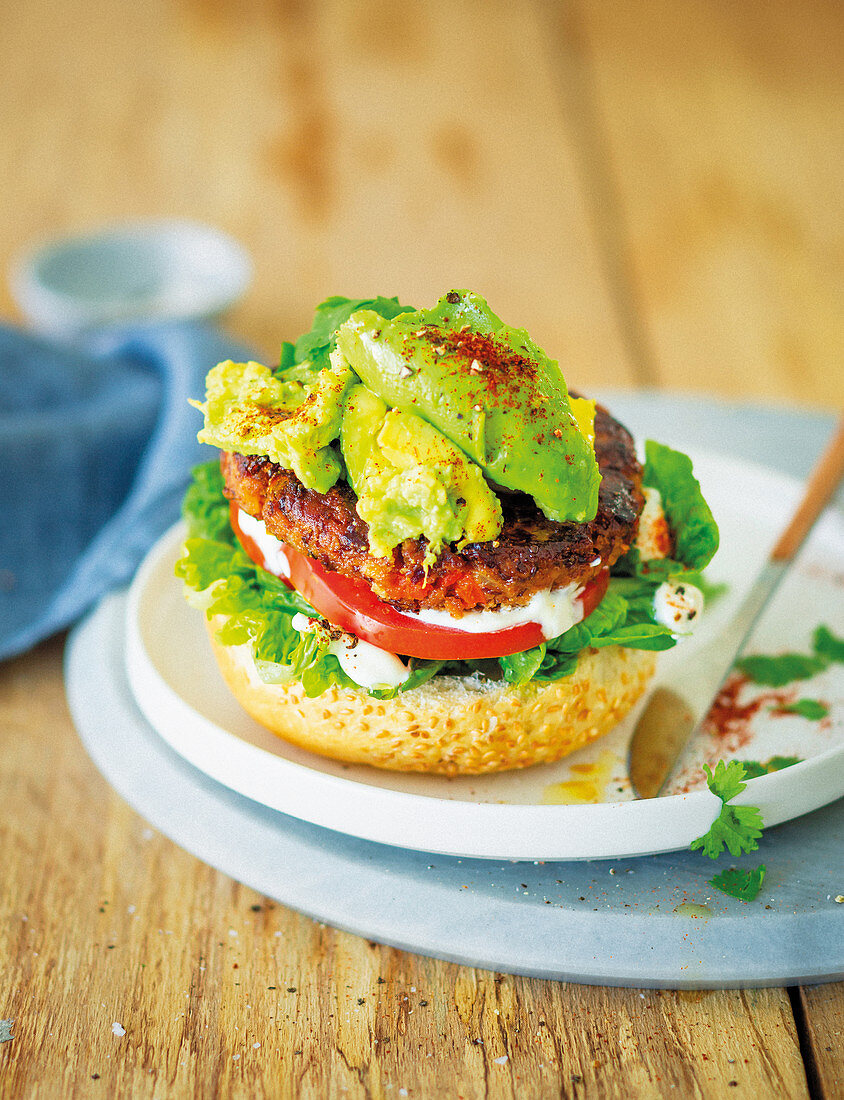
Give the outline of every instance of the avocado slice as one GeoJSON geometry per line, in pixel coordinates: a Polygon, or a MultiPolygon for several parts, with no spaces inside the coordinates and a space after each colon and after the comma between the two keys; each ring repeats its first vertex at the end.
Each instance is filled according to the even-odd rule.
{"type": "Polygon", "coordinates": [[[357,512],[369,524],[369,547],[375,556],[387,556],[405,539],[423,536],[429,541],[424,563],[431,566],[444,544],[460,540],[459,545],[494,539],[502,527],[501,507],[478,467],[433,426],[412,413],[389,408],[383,400],[363,385],[354,385],[346,394],[342,416],[341,447],[350,481],[358,497],[357,512]]]}
{"type": "Polygon", "coordinates": [[[336,348],[365,385],[392,407],[427,421],[479,466],[496,485],[530,494],[546,516],[555,521],[588,522],[597,512],[600,475],[592,444],[577,423],[560,367],[533,342],[525,330],[507,327],[479,295],[462,290],[448,292],[433,309],[400,314],[388,319],[368,309],[358,310],[335,332],[336,348]]]}

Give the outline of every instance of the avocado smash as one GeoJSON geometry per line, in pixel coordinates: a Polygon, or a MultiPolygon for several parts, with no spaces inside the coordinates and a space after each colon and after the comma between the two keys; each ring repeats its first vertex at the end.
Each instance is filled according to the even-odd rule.
{"type": "Polygon", "coordinates": [[[501,531],[502,513],[498,499],[485,480],[480,467],[470,461],[451,441],[419,416],[391,407],[364,385],[356,385],[347,393],[340,441],[350,481],[358,497],[357,512],[369,525],[369,548],[377,556],[386,556],[405,539],[425,535],[428,543],[424,566],[432,565],[444,543],[456,542],[460,545],[491,540],[501,531]]]}
{"type": "Polygon", "coordinates": [[[339,436],[343,398],[355,378],[345,365],[331,366],[315,375],[309,387],[298,378],[278,379],[267,367],[255,362],[239,363],[226,361],[213,368],[206,380],[206,403],[191,402],[205,415],[205,425],[198,435],[199,441],[242,454],[264,456],[283,467],[292,470],[306,488],[325,493],[335,484],[342,472],[342,463],[331,443],[339,436]]]}
{"type": "Polygon", "coordinates": [[[387,318],[372,309],[359,309],[335,330],[329,366],[316,370],[306,361],[272,372],[259,364],[222,363],[208,375],[204,426],[198,438],[228,451],[264,456],[295,473],[305,487],[325,494],[344,473],[358,496],[357,513],[368,523],[371,554],[386,557],[407,537],[427,539],[426,566],[432,564],[445,543],[465,544],[493,540],[502,528],[502,511],[492,485],[530,494],[547,517],[556,521],[587,522],[596,516],[600,478],[593,445],[594,403],[569,397],[561,369],[522,330],[506,327],[479,296],[467,291],[451,291],[430,311],[405,312],[387,318]]]}

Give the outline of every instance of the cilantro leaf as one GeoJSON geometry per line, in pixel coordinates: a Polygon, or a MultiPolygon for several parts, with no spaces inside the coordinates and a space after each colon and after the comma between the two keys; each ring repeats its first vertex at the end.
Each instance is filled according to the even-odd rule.
{"type": "Polygon", "coordinates": [[[725,869],[709,880],[711,885],[724,892],[745,902],[750,902],[758,895],[765,877],[766,869],[765,864],[761,864],[757,867],[746,871],[735,868],[725,869]]]}
{"type": "Polygon", "coordinates": [[[758,761],[751,761],[743,760],[742,763],[746,779],[754,779],[769,773],[768,766],[758,761]]]}
{"type": "Polygon", "coordinates": [[[754,683],[765,686],[782,687],[796,680],[808,679],[825,669],[829,663],[825,656],[786,653],[776,656],[756,655],[745,657],[736,662],[736,667],[754,683]]]}
{"type": "Polygon", "coordinates": [[[773,756],[766,763],[750,760],[741,760],[745,772],[744,779],[750,779],[757,778],[763,775],[773,773],[803,761],[795,756],[773,756]]]}
{"type": "MultiPolygon", "coordinates": [[[[746,657],[736,662],[736,667],[753,682],[763,686],[782,687],[796,680],[808,679],[823,671],[833,662],[844,662],[844,638],[838,638],[826,625],[819,625],[813,634],[813,654],[787,653],[774,656],[766,655],[755,655],[746,657]]],[[[826,716],[817,713],[817,705],[810,708],[820,717],[826,716]]],[[[806,712],[805,717],[815,717],[806,712]]],[[[793,712],[803,713],[802,709],[793,712]]],[[[784,707],[780,710],[789,710],[784,707]]]]}
{"type": "Polygon", "coordinates": [[[708,787],[722,802],[719,814],[706,834],[695,839],[691,844],[691,850],[702,850],[705,855],[713,859],[718,857],[725,848],[734,856],[754,850],[758,847],[758,839],[762,836],[763,821],[759,810],[755,807],[735,806],[728,805],[729,801],[746,788],[744,767],[741,762],[731,761],[728,765],[719,760],[714,771],[704,764],[708,787]]]}
{"type": "Polygon", "coordinates": [[[802,758],[794,756],[782,756],[778,755],[770,758],[767,764],[767,770],[769,773],[779,771],[798,763],[802,762],[802,758]]]}
{"type": "Polygon", "coordinates": [[[754,807],[734,807],[723,803],[720,812],[707,833],[691,842],[691,850],[702,850],[705,855],[712,859],[717,858],[725,848],[734,856],[755,850],[758,846],[758,839],[762,836],[763,822],[759,810],[754,807]]]}
{"type": "Polygon", "coordinates": [[[714,772],[704,763],[704,770],[707,776],[707,784],[710,790],[724,802],[729,801],[743,791],[746,787],[743,763],[734,760],[726,764],[721,759],[716,765],[714,772]]]}
{"type": "Polygon", "coordinates": [[[817,700],[804,698],[792,703],[775,708],[775,713],[783,713],[796,714],[813,721],[821,720],[829,714],[829,707],[817,700]]]}
{"type": "Polygon", "coordinates": [[[824,657],[830,662],[844,662],[844,638],[840,638],[834,635],[826,625],[819,625],[813,634],[813,647],[816,654],[820,657],[824,657]]]}

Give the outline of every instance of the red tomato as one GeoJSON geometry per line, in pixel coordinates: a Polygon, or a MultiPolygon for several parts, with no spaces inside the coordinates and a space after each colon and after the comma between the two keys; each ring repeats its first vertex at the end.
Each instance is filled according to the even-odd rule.
{"type": "MultiPolygon", "coordinates": [[[[493,632],[478,634],[425,623],[403,614],[375,595],[366,582],[324,569],[320,564],[295,550],[287,544],[282,545],[290,567],[290,582],[313,607],[331,623],[382,649],[406,656],[443,660],[477,659],[504,656],[531,648],[546,640],[538,623],[529,623],[493,632]]],[[[584,618],[593,611],[605,594],[609,579],[609,569],[603,569],[585,588],[580,598],[584,618]]],[[[237,508],[231,507],[231,524],[247,553],[261,568],[266,568],[264,557],[256,543],[241,532],[237,520],[237,508]]]]}

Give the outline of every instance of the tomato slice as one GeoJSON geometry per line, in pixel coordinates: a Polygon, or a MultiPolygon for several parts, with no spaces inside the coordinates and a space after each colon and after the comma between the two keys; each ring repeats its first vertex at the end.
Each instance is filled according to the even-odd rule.
{"type": "MultiPolygon", "coordinates": [[[[290,578],[283,578],[331,623],[382,649],[405,656],[442,660],[478,659],[504,656],[531,648],[546,640],[538,623],[529,623],[489,633],[471,633],[421,622],[400,612],[374,594],[367,583],[326,569],[287,544],[282,544],[290,569],[290,578]]],[[[580,597],[584,619],[596,607],[605,594],[609,579],[609,569],[604,569],[586,585],[580,597]]],[[[264,556],[256,542],[241,531],[237,519],[237,507],[231,506],[231,524],[246,552],[261,568],[266,568],[264,556]]]]}

